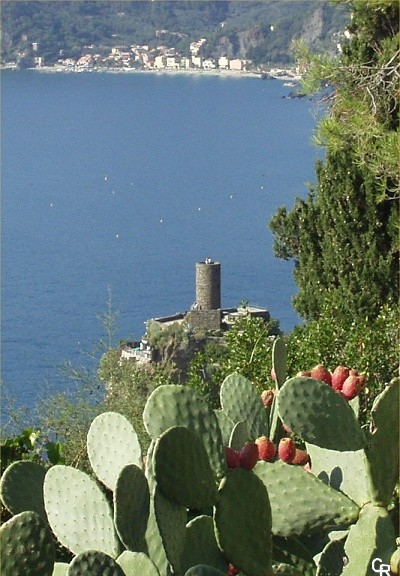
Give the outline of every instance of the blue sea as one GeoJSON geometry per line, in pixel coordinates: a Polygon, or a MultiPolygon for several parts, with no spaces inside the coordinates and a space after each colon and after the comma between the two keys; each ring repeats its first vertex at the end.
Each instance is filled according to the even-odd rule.
{"type": "Polygon", "coordinates": [[[292,207],[295,197],[307,195],[307,182],[315,180],[315,159],[322,153],[310,143],[318,110],[309,99],[286,99],[291,89],[279,81],[209,76],[141,74],[48,74],[31,71],[4,71],[1,75],[2,137],[2,381],[20,404],[33,405],[44,384],[54,390],[66,390],[71,384],[58,369],[66,361],[79,364],[86,362],[81,350],[89,350],[105,334],[98,317],[105,312],[110,294],[114,310],[118,312],[116,339],[142,337],[147,319],[189,309],[195,298],[195,262],[209,257],[222,263],[222,306],[236,306],[243,300],[268,308],[286,332],[301,321],[291,307],[291,299],[296,290],[292,277],[292,264],[274,258],[273,237],[266,225],[280,204],[292,207]]]}

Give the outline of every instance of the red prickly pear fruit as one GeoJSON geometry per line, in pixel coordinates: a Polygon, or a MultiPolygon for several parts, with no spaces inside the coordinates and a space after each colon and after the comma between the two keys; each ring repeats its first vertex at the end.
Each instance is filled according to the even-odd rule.
{"type": "Polygon", "coordinates": [[[275,383],[277,379],[275,370],[272,366],[271,373],[271,378],[275,383]]]}
{"type": "Polygon", "coordinates": [[[255,443],[257,443],[259,460],[261,460],[269,462],[273,460],[276,452],[275,446],[271,440],[264,436],[263,436],[256,439],[255,443]]]}
{"type": "Polygon", "coordinates": [[[228,569],[228,571],[227,576],[238,576],[236,575],[240,572],[239,571],[233,564],[229,564],[228,569]]]}
{"type": "Polygon", "coordinates": [[[291,464],[305,466],[309,461],[309,457],[308,453],[304,450],[297,448],[295,450],[295,455],[292,461],[291,460],[291,464]]]}
{"type": "Polygon", "coordinates": [[[228,468],[235,468],[240,467],[240,461],[239,452],[229,447],[225,447],[225,452],[226,460],[228,468]]]}
{"type": "Polygon", "coordinates": [[[264,390],[261,394],[261,399],[263,403],[264,406],[267,407],[271,406],[275,395],[275,391],[272,389],[267,389],[269,390],[264,390]]]}
{"type": "Polygon", "coordinates": [[[332,374],[332,386],[336,391],[340,391],[342,388],[344,381],[346,380],[349,375],[349,370],[347,367],[339,365],[335,369],[332,374]]]}
{"type": "Polygon", "coordinates": [[[311,371],[300,371],[295,375],[298,377],[311,377],[311,371]]]}
{"type": "Polygon", "coordinates": [[[357,396],[361,389],[362,385],[359,377],[354,375],[350,375],[344,382],[342,388],[340,392],[343,397],[347,400],[351,400],[357,396]]]}
{"type": "Polygon", "coordinates": [[[279,443],[278,448],[278,452],[279,458],[283,461],[287,463],[291,463],[296,453],[296,448],[295,444],[292,439],[288,438],[282,438],[279,443]]]}
{"type": "Polygon", "coordinates": [[[258,447],[255,443],[249,442],[244,445],[239,454],[240,467],[249,470],[253,469],[258,460],[258,447]]]}
{"type": "Polygon", "coordinates": [[[360,375],[358,376],[359,380],[360,388],[363,388],[365,385],[366,381],[366,377],[364,375],[360,375]]]}
{"type": "Polygon", "coordinates": [[[358,376],[358,371],[355,369],[350,369],[349,371],[349,375],[352,376],[358,376]]]}
{"type": "Polygon", "coordinates": [[[326,367],[321,364],[318,365],[311,369],[311,377],[318,380],[326,382],[329,385],[331,385],[331,375],[329,371],[326,367]]]}

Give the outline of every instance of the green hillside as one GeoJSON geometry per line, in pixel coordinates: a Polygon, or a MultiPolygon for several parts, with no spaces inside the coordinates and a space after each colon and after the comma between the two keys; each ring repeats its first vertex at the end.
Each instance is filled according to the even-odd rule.
{"type": "Polygon", "coordinates": [[[2,62],[18,61],[32,51],[32,44],[37,44],[37,54],[43,57],[47,65],[56,62],[58,58],[77,58],[91,46],[104,55],[114,46],[147,45],[152,48],[162,45],[175,48],[183,54],[188,52],[190,42],[203,38],[208,39],[202,48],[202,55],[216,57],[223,55],[250,59],[257,63],[283,64],[291,62],[291,44],[293,39],[302,37],[315,49],[335,50],[339,32],[343,30],[348,20],[347,7],[322,0],[309,0],[223,1],[156,0],[152,1],[64,1],[60,0],[40,1],[25,1],[3,0],[1,4],[1,54],[2,62]]]}

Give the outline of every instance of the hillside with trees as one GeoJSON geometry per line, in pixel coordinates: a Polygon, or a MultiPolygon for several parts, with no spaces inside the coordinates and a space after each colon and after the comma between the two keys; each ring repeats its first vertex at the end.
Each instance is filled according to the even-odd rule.
{"type": "Polygon", "coordinates": [[[326,158],[316,166],[317,184],[311,188],[307,200],[298,200],[290,212],[283,206],[270,223],[276,239],[275,247],[277,256],[295,261],[295,279],[299,290],[294,302],[296,310],[307,320],[314,320],[320,317],[325,305],[329,303],[337,308],[336,316],[358,319],[376,319],[382,306],[396,304],[399,292],[398,227],[399,191],[398,168],[398,94],[400,69],[399,62],[399,5],[395,0],[354,2],[353,20],[349,29],[350,36],[340,59],[334,60],[324,57],[315,57],[303,62],[307,70],[307,82],[314,90],[321,84],[330,85],[330,92],[326,97],[329,103],[329,112],[319,125],[317,138],[326,150],[326,158]]]}
{"type": "Polygon", "coordinates": [[[313,49],[335,51],[348,15],[348,8],[316,0],[293,1],[242,2],[232,1],[186,1],[175,2],[166,0],[148,1],[67,1],[61,0],[48,2],[4,0],[1,4],[1,50],[2,62],[20,61],[21,57],[32,57],[32,44],[37,45],[37,52],[47,65],[55,63],[60,58],[78,58],[91,47],[101,54],[106,54],[114,46],[147,45],[152,49],[162,44],[186,54],[192,42],[204,37],[207,41],[202,48],[202,56],[216,58],[222,55],[232,58],[244,58],[252,60],[256,64],[278,64],[293,63],[292,40],[304,39],[313,49]]]}

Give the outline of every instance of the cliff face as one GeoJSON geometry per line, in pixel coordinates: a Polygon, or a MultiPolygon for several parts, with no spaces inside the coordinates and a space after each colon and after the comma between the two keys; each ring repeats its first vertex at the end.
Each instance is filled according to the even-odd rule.
{"type": "Polygon", "coordinates": [[[258,27],[253,27],[253,28],[235,33],[220,37],[217,45],[213,50],[213,56],[217,58],[224,55],[230,58],[247,58],[249,50],[252,48],[256,48],[265,42],[265,36],[262,30],[258,27]]]}
{"type": "Polygon", "coordinates": [[[253,59],[258,52],[267,54],[266,60],[275,61],[280,58],[287,58],[291,53],[291,44],[294,39],[302,39],[310,46],[316,50],[325,50],[332,53],[336,51],[337,39],[336,34],[345,28],[346,17],[336,20],[332,14],[332,7],[324,3],[309,10],[300,16],[297,22],[291,18],[284,19],[276,24],[272,18],[270,23],[264,22],[240,31],[229,32],[225,35],[220,35],[211,50],[211,55],[216,58],[223,55],[233,58],[253,59]]]}
{"type": "Polygon", "coordinates": [[[321,39],[323,35],[325,27],[328,25],[327,19],[327,15],[324,6],[319,6],[311,16],[305,20],[302,29],[301,36],[308,45],[313,46],[318,43],[321,39]]]}

